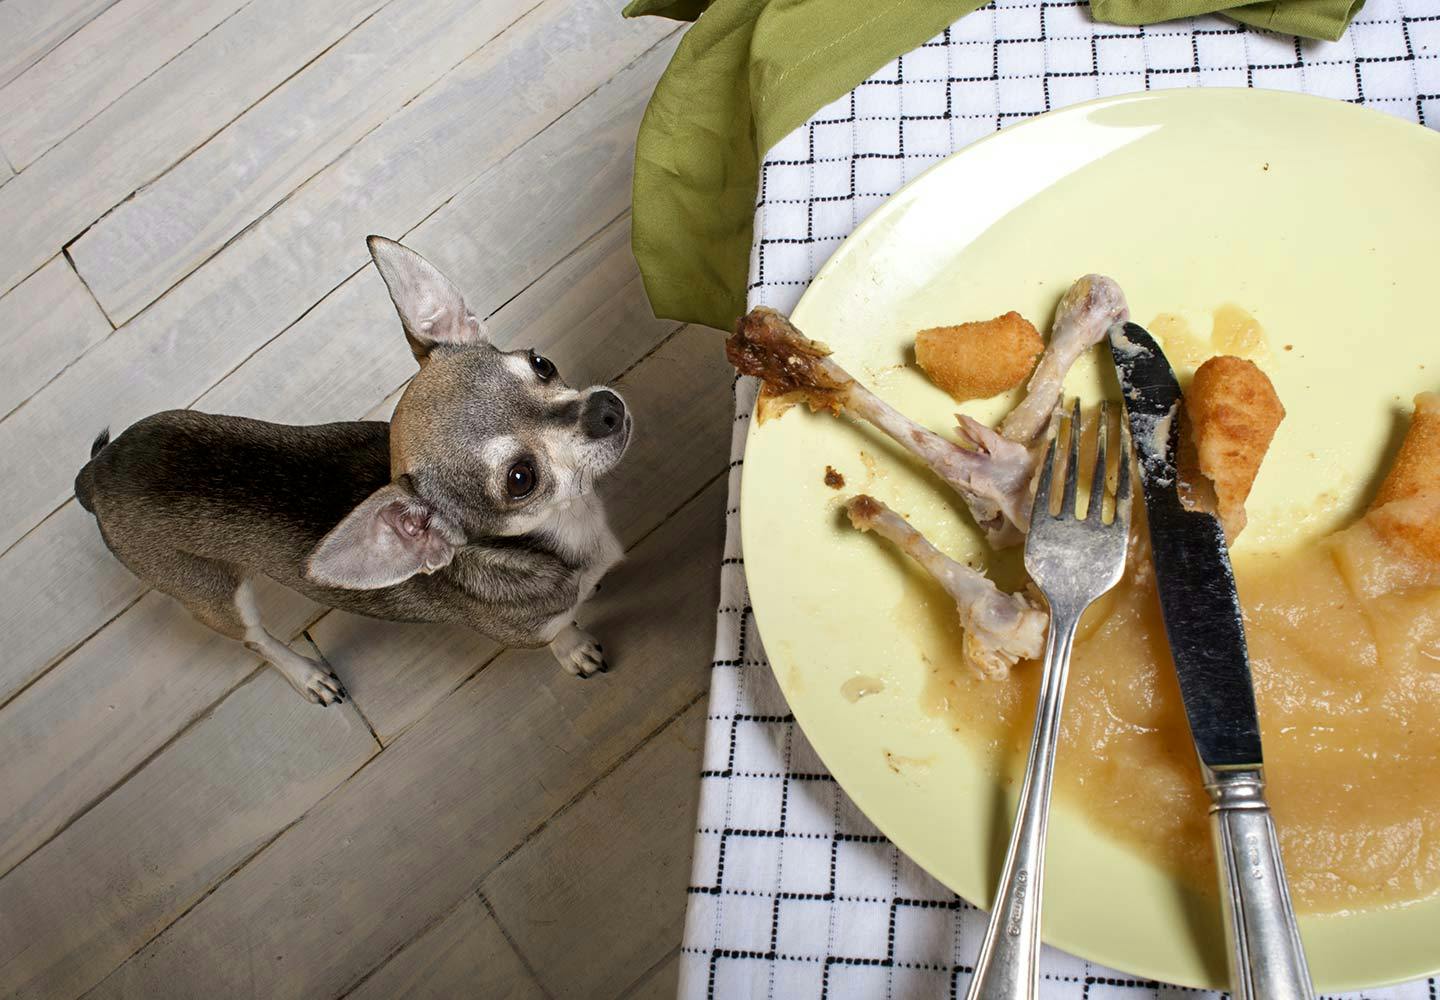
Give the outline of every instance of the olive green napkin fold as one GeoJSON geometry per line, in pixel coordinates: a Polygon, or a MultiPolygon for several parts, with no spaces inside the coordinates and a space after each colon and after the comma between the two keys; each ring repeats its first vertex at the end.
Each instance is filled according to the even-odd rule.
{"type": "Polygon", "coordinates": [[[1365,0],[1275,0],[1237,5],[1226,0],[1091,0],[1091,12],[1097,21],[1126,25],[1150,24],[1210,13],[1218,13],[1247,25],[1284,34],[1329,41],[1338,41],[1365,0]]]}
{"type": "MultiPolygon", "coordinates": [[[[625,16],[655,15],[696,21],[683,38],[649,102],[637,139],[633,195],[632,244],[655,315],[727,329],[744,310],[760,160],[765,152],[824,105],[844,95],[885,63],[919,46],[986,0],[631,0],[625,16]]],[[[1235,6],[1223,0],[1095,0],[1091,9],[1098,20],[1123,24],[1151,23],[1215,11],[1260,28],[1318,38],[1337,39],[1364,0],[1272,0],[1235,6]]]]}
{"type": "Polygon", "coordinates": [[[760,157],[829,101],[839,98],[881,66],[932,37],[984,1],[940,2],[933,0],[719,0],[637,0],[624,10],[627,16],[652,13],[683,18],[705,8],[680,43],[646,110],[637,140],[633,201],[633,247],[656,315],[728,329],[743,311],[760,157]]]}

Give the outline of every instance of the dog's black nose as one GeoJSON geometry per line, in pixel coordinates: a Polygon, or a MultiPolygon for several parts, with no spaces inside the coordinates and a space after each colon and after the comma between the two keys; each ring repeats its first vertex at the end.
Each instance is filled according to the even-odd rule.
{"type": "Polygon", "coordinates": [[[611,391],[602,389],[591,394],[587,400],[582,413],[581,422],[584,431],[590,438],[597,439],[608,437],[620,431],[624,423],[625,407],[620,397],[611,391]]]}

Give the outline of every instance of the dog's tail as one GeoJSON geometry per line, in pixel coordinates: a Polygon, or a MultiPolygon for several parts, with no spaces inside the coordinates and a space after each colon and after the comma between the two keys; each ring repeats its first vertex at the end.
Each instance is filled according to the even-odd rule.
{"type": "Polygon", "coordinates": [[[92,513],[94,509],[92,504],[93,484],[93,473],[91,467],[95,459],[110,442],[110,431],[107,426],[93,440],[90,451],[90,460],[80,471],[75,481],[75,494],[79,502],[84,509],[92,513]]]}
{"type": "Polygon", "coordinates": [[[110,428],[107,426],[98,433],[92,443],[90,451],[90,458],[93,460],[110,442],[110,428]]]}

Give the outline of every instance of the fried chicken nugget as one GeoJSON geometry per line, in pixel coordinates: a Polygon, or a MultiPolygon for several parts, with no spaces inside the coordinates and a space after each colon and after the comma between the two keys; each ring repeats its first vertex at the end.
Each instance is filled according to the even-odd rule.
{"type": "Polygon", "coordinates": [[[1401,545],[1422,558],[1440,563],[1440,393],[1422,393],[1416,397],[1411,423],[1390,471],[1381,485],[1367,518],[1378,533],[1387,540],[1401,545]]]}
{"type": "Polygon", "coordinates": [[[1184,399],[1198,468],[1214,488],[1217,514],[1231,542],[1247,524],[1244,505],[1272,439],[1286,412],[1268,377],[1253,362],[1230,356],[1215,356],[1206,361],[1196,371],[1184,399]]]}
{"type": "Polygon", "coordinates": [[[1020,385],[1033,369],[1045,345],[1036,328],[1017,312],[1012,311],[990,320],[921,330],[915,337],[916,360],[933,382],[958,402],[993,396],[1020,385]]]}

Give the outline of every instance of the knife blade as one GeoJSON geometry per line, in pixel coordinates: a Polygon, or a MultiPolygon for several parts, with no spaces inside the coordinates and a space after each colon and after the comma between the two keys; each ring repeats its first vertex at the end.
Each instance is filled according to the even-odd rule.
{"type": "Polygon", "coordinates": [[[1155,340],[1137,324],[1125,323],[1109,330],[1111,352],[1122,389],[1148,517],[1153,564],[1163,620],[1204,782],[1212,802],[1211,827],[1222,882],[1221,905],[1230,948],[1229,963],[1232,995],[1238,1000],[1310,1000],[1314,995],[1287,885],[1277,834],[1264,793],[1261,740],[1242,615],[1223,530],[1215,515],[1187,508],[1182,502],[1177,449],[1185,423],[1183,397],[1173,370],[1155,340]]]}
{"type": "Polygon", "coordinates": [[[1161,608],[1190,728],[1201,762],[1214,769],[1257,767],[1262,763],[1261,740],[1242,616],[1222,526],[1215,515],[1182,506],[1177,469],[1178,440],[1184,418],[1182,394],[1174,372],[1156,342],[1137,324],[1112,327],[1110,342],[1140,470],[1161,608]]]}

